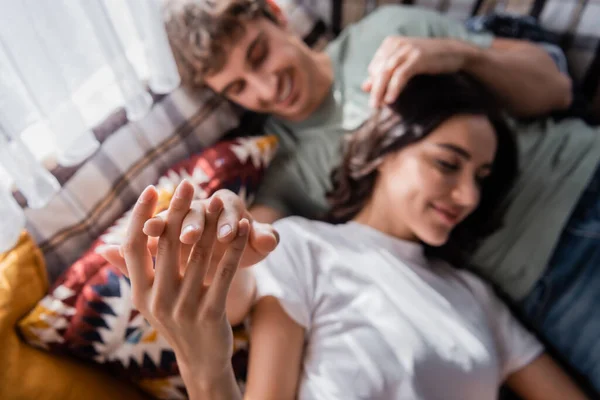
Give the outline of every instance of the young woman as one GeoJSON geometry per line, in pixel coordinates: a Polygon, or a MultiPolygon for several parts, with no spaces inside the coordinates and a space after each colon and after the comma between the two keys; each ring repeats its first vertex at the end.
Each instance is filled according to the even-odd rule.
{"type": "Polygon", "coordinates": [[[349,138],[341,165],[334,173],[330,198],[332,218],[338,225],[290,217],[274,225],[282,238],[279,246],[254,269],[258,297],[253,315],[248,398],[268,399],[349,399],[441,399],[471,400],[496,399],[501,383],[506,382],[527,399],[581,399],[581,395],[543,352],[542,346],[514,318],[489,287],[463,268],[479,241],[499,227],[508,192],[517,173],[516,146],[510,131],[489,97],[478,84],[462,75],[418,76],[412,80],[394,104],[384,109],[349,138]],[[534,384],[533,376],[547,375],[534,384]]]}
{"type": "MultiPolygon", "coordinates": [[[[414,399],[475,400],[496,399],[500,385],[504,382],[525,399],[581,399],[585,397],[543,350],[542,346],[514,318],[489,287],[463,268],[480,240],[500,226],[509,188],[517,173],[515,142],[488,94],[476,83],[461,74],[414,77],[394,103],[380,111],[349,138],[341,165],[333,174],[331,223],[289,218],[275,223],[281,239],[277,248],[256,266],[238,275],[240,292],[233,288],[228,300],[238,297],[237,307],[247,311],[250,292],[254,294],[250,363],[246,397],[250,399],[414,399]]],[[[154,273],[143,230],[157,197],[155,191],[146,190],[135,208],[125,251],[136,306],[172,344],[191,398],[223,399],[240,398],[227,360],[231,353],[231,332],[225,316],[225,301],[237,264],[247,265],[272,250],[274,237],[249,224],[244,209],[231,193],[222,193],[197,206],[190,217],[191,187],[186,183],[180,186],[169,210],[166,229],[162,230],[154,273]],[[180,250],[181,229],[192,221],[203,230],[189,257],[180,250]],[[217,239],[221,218],[237,220],[227,240],[217,239]],[[221,260],[210,286],[202,285],[216,260],[221,260]],[[250,249],[243,253],[248,236],[250,249]],[[211,260],[213,250],[220,255],[211,260]]]]}

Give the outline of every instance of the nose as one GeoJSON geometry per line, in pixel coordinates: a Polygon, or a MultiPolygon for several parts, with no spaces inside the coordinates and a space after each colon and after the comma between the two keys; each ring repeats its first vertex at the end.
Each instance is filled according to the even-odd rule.
{"type": "Polygon", "coordinates": [[[249,84],[256,94],[257,98],[260,103],[264,103],[269,104],[275,101],[275,99],[277,92],[277,84],[278,86],[277,78],[275,74],[269,73],[262,71],[257,71],[247,78],[249,84]]]}
{"type": "Polygon", "coordinates": [[[459,180],[452,193],[453,201],[458,205],[467,209],[473,210],[478,204],[480,199],[480,189],[478,184],[475,178],[465,173],[459,180]]]}

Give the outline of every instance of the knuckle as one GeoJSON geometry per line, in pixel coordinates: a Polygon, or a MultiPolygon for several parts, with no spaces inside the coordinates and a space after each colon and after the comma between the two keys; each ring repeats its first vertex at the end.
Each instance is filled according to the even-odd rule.
{"type": "Polygon", "coordinates": [[[158,241],[157,246],[157,251],[159,254],[162,253],[169,251],[172,247],[172,242],[171,238],[167,235],[162,235],[158,241]]]}
{"type": "Polygon", "coordinates": [[[124,254],[129,255],[135,252],[138,247],[138,244],[136,240],[132,239],[127,239],[121,246],[123,253],[124,254]]]}
{"type": "Polygon", "coordinates": [[[237,211],[243,208],[243,202],[239,196],[235,194],[232,193],[232,195],[227,197],[224,201],[224,202],[226,209],[229,208],[237,211]]]}
{"type": "Polygon", "coordinates": [[[221,279],[224,280],[228,280],[232,279],[236,272],[237,268],[237,260],[233,260],[233,262],[228,262],[222,267],[218,273],[221,279]]]}
{"type": "Polygon", "coordinates": [[[196,265],[202,264],[208,260],[211,255],[211,249],[207,247],[201,246],[203,247],[199,247],[193,251],[191,253],[189,257],[189,264],[196,265]]]}
{"type": "Polygon", "coordinates": [[[223,200],[230,197],[235,194],[231,191],[227,189],[220,189],[215,192],[214,193],[212,197],[219,197],[223,200]]]}
{"type": "Polygon", "coordinates": [[[134,219],[145,219],[148,215],[148,211],[143,207],[144,205],[140,203],[137,203],[133,208],[131,214],[131,218],[134,219]]]}
{"type": "Polygon", "coordinates": [[[150,314],[154,316],[158,320],[162,321],[166,321],[169,317],[169,310],[167,305],[159,299],[155,298],[150,302],[149,310],[150,314]]]}
{"type": "Polygon", "coordinates": [[[247,238],[245,238],[239,237],[231,243],[230,248],[230,249],[234,251],[232,253],[232,257],[237,260],[239,258],[240,258],[247,244],[247,238]]]}
{"type": "Polygon", "coordinates": [[[403,48],[405,52],[410,54],[411,53],[415,51],[416,49],[415,45],[412,43],[408,43],[404,45],[403,48]]]}
{"type": "Polygon", "coordinates": [[[173,311],[173,320],[180,325],[186,324],[188,322],[193,318],[193,308],[191,304],[186,304],[189,302],[182,299],[175,307],[173,311]]]}
{"type": "MultiPolygon", "coordinates": [[[[169,209],[171,211],[176,212],[187,211],[189,208],[188,203],[185,199],[177,197],[173,197],[170,204],[169,209]]],[[[171,213],[168,214],[171,215],[171,213]]]]}
{"type": "Polygon", "coordinates": [[[396,68],[396,64],[395,60],[392,59],[387,62],[386,63],[384,67],[384,72],[387,73],[392,73],[396,68]]]}
{"type": "Polygon", "coordinates": [[[191,202],[190,209],[196,212],[203,213],[205,209],[207,200],[195,200],[191,202]]]}
{"type": "Polygon", "coordinates": [[[405,73],[402,71],[396,71],[393,76],[392,75],[391,81],[393,84],[397,84],[403,78],[405,73]]]}
{"type": "Polygon", "coordinates": [[[207,304],[202,309],[200,313],[200,320],[207,322],[212,322],[220,320],[224,315],[224,310],[217,306],[213,304],[207,304]]]}

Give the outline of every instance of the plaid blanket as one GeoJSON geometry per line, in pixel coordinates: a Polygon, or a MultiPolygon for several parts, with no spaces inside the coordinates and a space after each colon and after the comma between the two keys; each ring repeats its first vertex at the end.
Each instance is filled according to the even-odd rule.
{"type": "Polygon", "coordinates": [[[238,124],[239,114],[230,104],[221,101],[209,92],[190,93],[183,89],[179,89],[167,96],[155,97],[154,107],[145,118],[136,122],[127,121],[124,109],[117,110],[93,131],[101,144],[100,149],[82,165],[72,168],[55,167],[50,169],[62,185],[61,191],[42,209],[25,208],[28,231],[38,244],[45,257],[50,282],[55,281],[58,276],[87,250],[94,240],[135,203],[139,194],[148,185],[155,184],[159,176],[174,164],[214,143],[238,124]]]}

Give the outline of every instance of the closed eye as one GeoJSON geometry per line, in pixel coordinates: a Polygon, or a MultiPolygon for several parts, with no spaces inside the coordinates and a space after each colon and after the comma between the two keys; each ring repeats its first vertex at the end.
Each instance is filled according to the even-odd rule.
{"type": "Polygon", "coordinates": [[[268,55],[268,45],[266,41],[266,38],[262,37],[260,41],[253,48],[251,53],[249,54],[248,61],[251,67],[254,69],[258,68],[264,62],[268,55]]]}
{"type": "Polygon", "coordinates": [[[489,179],[490,174],[489,170],[488,172],[482,173],[476,176],[476,178],[475,178],[478,184],[481,186],[489,179]]]}
{"type": "Polygon", "coordinates": [[[240,80],[238,81],[237,81],[228,88],[227,93],[227,94],[234,95],[238,95],[242,93],[246,86],[244,81],[240,80]]]}
{"type": "Polygon", "coordinates": [[[436,162],[440,168],[441,169],[446,172],[455,172],[459,170],[459,165],[457,164],[442,160],[436,160],[436,162]]]}

